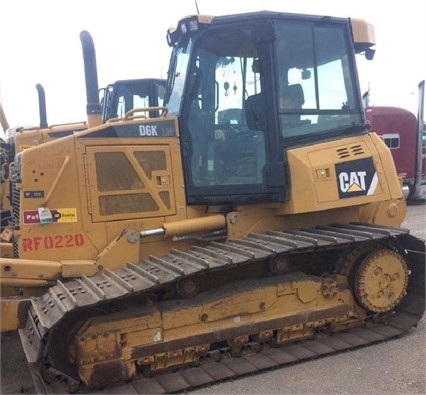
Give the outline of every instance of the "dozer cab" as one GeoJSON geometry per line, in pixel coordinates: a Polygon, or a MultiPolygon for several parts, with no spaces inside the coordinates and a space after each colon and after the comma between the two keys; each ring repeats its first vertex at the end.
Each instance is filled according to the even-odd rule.
{"type": "MultiPolygon", "coordinates": [[[[372,26],[361,20],[263,11],[218,17],[198,15],[182,18],[175,29],[168,30],[168,44],[172,47],[164,104],[157,119],[143,116],[122,117],[103,124],[98,101],[88,102],[88,129],[24,150],[15,156],[12,172],[13,233],[9,257],[1,258],[2,288],[10,297],[32,296],[18,307],[19,335],[39,392],[97,392],[117,385],[126,393],[173,392],[258,370],[398,336],[417,324],[424,312],[425,243],[400,227],[406,211],[402,190],[389,149],[377,135],[367,131],[355,62],[356,53],[373,58],[374,35],[372,26]],[[285,347],[293,347],[290,359],[285,347]]],[[[88,97],[95,97],[94,72],[86,74],[88,97]]]]}
{"type": "Polygon", "coordinates": [[[128,117],[138,112],[145,112],[150,117],[159,117],[161,112],[157,109],[147,111],[147,108],[162,107],[164,103],[165,83],[167,82],[163,79],[149,78],[142,79],[120,80],[108,85],[106,88],[101,89],[102,97],[101,101],[102,109],[102,121],[106,122],[111,119],[118,118],[128,117]]]}

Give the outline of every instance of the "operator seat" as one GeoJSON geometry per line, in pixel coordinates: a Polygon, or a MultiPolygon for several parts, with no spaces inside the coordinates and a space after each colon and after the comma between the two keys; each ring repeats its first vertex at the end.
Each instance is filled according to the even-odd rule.
{"type": "Polygon", "coordinates": [[[245,103],[245,114],[247,126],[252,130],[266,130],[266,122],[267,118],[266,111],[265,96],[262,92],[248,97],[245,103]]]}
{"type": "Polygon", "coordinates": [[[303,89],[301,84],[292,84],[294,85],[289,85],[284,88],[283,93],[281,99],[282,99],[281,106],[284,109],[301,109],[305,102],[303,89]]]}
{"type": "MultiPolygon", "coordinates": [[[[248,97],[245,102],[245,117],[247,126],[252,130],[259,130],[266,131],[267,118],[266,111],[265,96],[263,90],[261,92],[248,97]]],[[[252,70],[254,74],[261,74],[261,65],[258,57],[253,59],[252,70]]]]}
{"type": "MultiPolygon", "coordinates": [[[[302,107],[305,102],[304,93],[301,84],[293,84],[285,87],[282,91],[280,99],[280,110],[286,112],[286,111],[297,110],[302,109],[302,107]]],[[[297,113],[283,113],[281,116],[281,120],[284,134],[288,134],[289,129],[298,128],[310,123],[310,120],[301,120],[301,114],[296,112],[297,113]]]]}
{"type": "MultiPolygon", "coordinates": [[[[250,130],[266,130],[266,119],[267,121],[266,109],[265,96],[262,92],[251,96],[246,99],[245,107],[246,123],[250,130]]],[[[303,89],[301,84],[292,84],[294,85],[289,85],[284,88],[281,98],[281,109],[286,110],[301,109],[305,101],[303,89]]],[[[300,114],[292,114],[285,117],[292,125],[300,120],[300,114]]]]}

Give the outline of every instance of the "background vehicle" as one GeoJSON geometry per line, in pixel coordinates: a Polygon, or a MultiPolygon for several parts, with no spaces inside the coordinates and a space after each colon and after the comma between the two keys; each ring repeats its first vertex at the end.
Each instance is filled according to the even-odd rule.
{"type": "MultiPolygon", "coordinates": [[[[368,133],[356,71],[355,53],[373,57],[372,27],[361,20],[267,12],[214,17],[199,15],[183,18],[167,37],[172,50],[164,104],[159,118],[125,117],[104,124],[95,99],[97,92],[95,61],[86,61],[88,129],[18,152],[12,165],[13,256],[2,259],[2,290],[16,296],[42,294],[19,306],[19,333],[37,388],[74,392],[120,384],[124,392],[171,392],[225,378],[230,366],[233,376],[289,362],[286,344],[293,343],[293,361],[397,336],[415,325],[424,313],[424,242],[398,227],[404,218],[406,206],[390,152],[376,133],[368,133]],[[248,353],[251,365],[230,359],[248,353]]],[[[82,36],[83,47],[91,37],[84,31],[82,36]]]]}
{"type": "MultiPolygon", "coordinates": [[[[11,233],[8,225],[11,219],[10,209],[9,176],[9,163],[13,162],[14,155],[22,150],[51,140],[69,135],[87,128],[87,121],[82,122],[48,125],[47,118],[45,92],[42,84],[37,84],[36,88],[38,92],[39,104],[40,123],[38,127],[32,126],[10,128],[1,104],[0,108],[2,120],[2,126],[7,136],[7,142],[2,140],[1,163],[2,167],[1,178],[2,185],[1,202],[1,221],[0,238],[4,241],[10,241],[11,233]]],[[[147,79],[121,80],[115,82],[100,90],[102,121],[106,122],[111,119],[119,117],[130,116],[140,113],[150,117],[159,116],[158,106],[162,105],[164,96],[165,80],[149,78],[147,79]],[[147,112],[146,109],[151,107],[158,108],[147,112]]]]}
{"type": "MultiPolygon", "coordinates": [[[[144,78],[146,79],[119,80],[99,90],[102,119],[104,123],[113,118],[123,117],[131,110],[141,112],[144,108],[161,106],[163,102],[165,84],[165,80],[152,78],[144,78]]],[[[4,130],[8,135],[8,142],[13,149],[13,152],[18,152],[26,148],[49,141],[54,138],[63,137],[87,128],[87,121],[73,123],[48,125],[47,120],[46,102],[44,89],[41,84],[37,84],[36,87],[38,92],[39,102],[40,123],[39,126],[18,127],[10,129],[8,125],[4,130]]],[[[150,111],[149,116],[159,116],[158,110],[156,111],[150,111]]],[[[4,120],[6,118],[2,109],[4,120]]]]}
{"type": "MultiPolygon", "coordinates": [[[[103,122],[107,122],[109,119],[125,117],[127,113],[132,110],[163,106],[165,86],[165,80],[152,78],[144,79],[120,80],[100,90],[103,94],[101,99],[102,109],[102,116],[103,122]]],[[[147,113],[151,117],[156,117],[160,116],[158,109],[147,113]]]]}
{"type": "Polygon", "coordinates": [[[366,113],[366,118],[370,122],[372,130],[384,138],[386,145],[390,148],[398,174],[402,177],[405,190],[405,195],[409,200],[426,199],[426,132],[424,118],[424,80],[419,85],[419,102],[417,119],[414,114],[403,108],[387,106],[369,106],[365,109],[366,113]]]}

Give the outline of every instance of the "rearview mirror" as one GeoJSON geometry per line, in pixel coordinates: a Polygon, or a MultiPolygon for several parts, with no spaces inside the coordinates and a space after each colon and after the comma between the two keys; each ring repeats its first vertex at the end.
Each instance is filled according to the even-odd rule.
{"type": "Polygon", "coordinates": [[[302,72],[302,80],[307,80],[311,78],[311,71],[306,69],[303,69],[302,72]]]}
{"type": "Polygon", "coordinates": [[[375,54],[375,50],[370,48],[367,48],[365,52],[365,58],[368,60],[373,60],[375,54]]]}

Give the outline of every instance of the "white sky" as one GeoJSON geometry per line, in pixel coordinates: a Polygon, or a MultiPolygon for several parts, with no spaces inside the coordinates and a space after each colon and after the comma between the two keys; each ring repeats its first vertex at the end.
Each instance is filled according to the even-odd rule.
{"type": "MultiPolygon", "coordinates": [[[[94,41],[97,59],[99,88],[119,79],[151,77],[165,78],[171,49],[166,45],[166,28],[176,25],[178,20],[184,16],[197,13],[195,0],[165,0],[161,1],[139,0],[2,0],[0,4],[0,97],[10,126],[39,124],[38,99],[35,84],[42,83],[46,93],[48,124],[54,124],[86,120],[86,98],[82,52],[79,34],[83,30],[89,31],[94,41]]],[[[373,61],[358,60],[362,94],[370,87],[372,105],[393,105],[406,108],[417,114],[417,84],[426,77],[426,26],[422,1],[386,2],[379,0],[221,0],[197,0],[200,14],[219,15],[264,10],[362,18],[374,25],[376,36],[376,54],[373,61]]]]}

